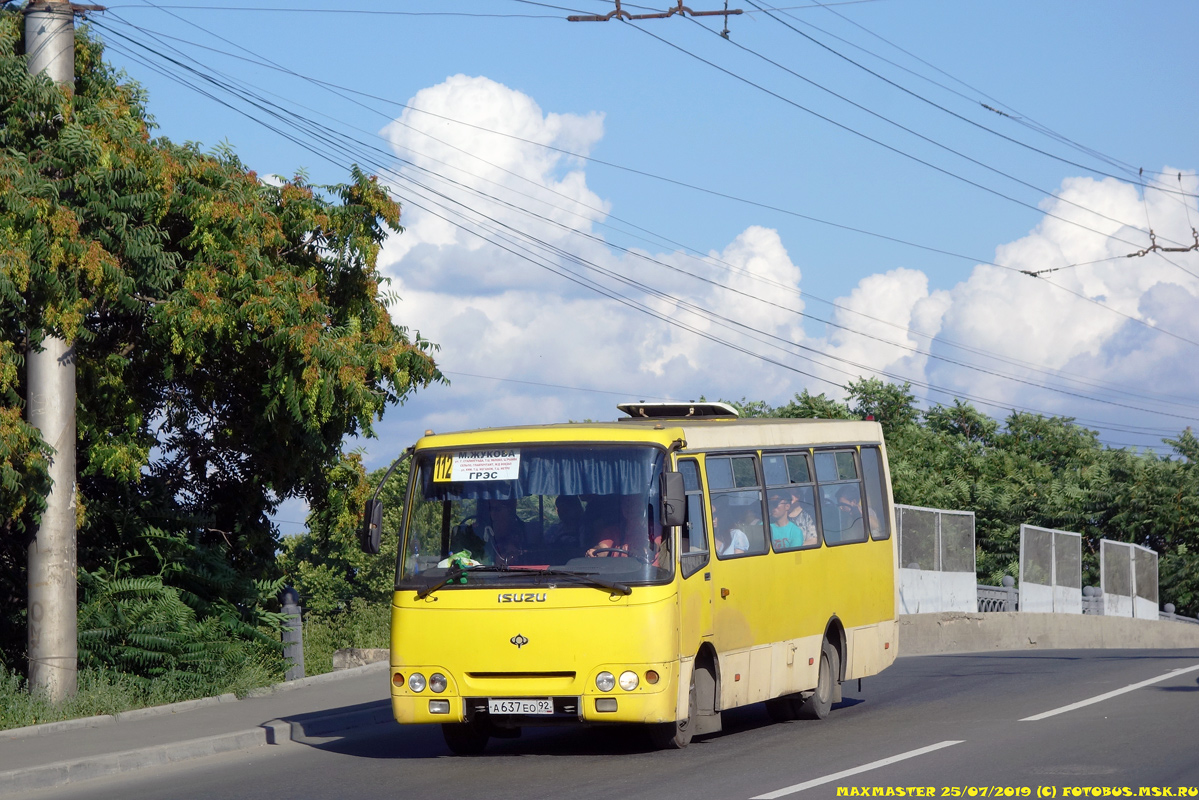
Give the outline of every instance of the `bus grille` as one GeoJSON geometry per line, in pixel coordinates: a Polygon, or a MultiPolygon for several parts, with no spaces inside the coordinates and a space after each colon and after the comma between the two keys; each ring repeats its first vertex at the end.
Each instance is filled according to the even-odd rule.
{"type": "Polygon", "coordinates": [[[574,680],[577,674],[572,671],[552,671],[550,672],[468,672],[467,676],[473,679],[485,680],[500,679],[531,680],[560,679],[574,680]]]}
{"type": "Polygon", "coordinates": [[[575,688],[577,674],[573,671],[478,671],[465,673],[462,690],[464,694],[478,693],[483,695],[494,694],[500,696],[518,696],[578,693],[575,688]]]}

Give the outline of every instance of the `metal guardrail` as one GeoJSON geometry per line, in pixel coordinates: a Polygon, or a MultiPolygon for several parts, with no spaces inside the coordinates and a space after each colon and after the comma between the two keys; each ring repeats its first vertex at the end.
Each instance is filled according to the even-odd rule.
{"type": "MultiPolygon", "coordinates": [[[[1009,576],[1005,576],[1000,587],[978,584],[977,589],[978,612],[1011,612],[1019,610],[1018,595],[1014,579],[1009,576]]],[[[1097,587],[1084,587],[1082,593],[1082,613],[1089,615],[1104,615],[1104,596],[1102,590],[1097,587]]],[[[1199,625],[1199,619],[1179,615],[1175,613],[1175,606],[1171,603],[1166,603],[1159,614],[1159,620],[1180,622],[1199,625]]]]}
{"type": "Polygon", "coordinates": [[[977,585],[977,600],[979,612],[1006,612],[1018,610],[1018,591],[1014,588],[1015,580],[1009,576],[1005,576],[1002,580],[1003,585],[1000,587],[977,585]]]}
{"type": "Polygon", "coordinates": [[[1195,619],[1175,614],[1175,606],[1171,603],[1166,603],[1159,615],[1160,620],[1176,621],[1194,624],[1199,624],[1199,619],[1195,619]]]}
{"type": "Polygon", "coordinates": [[[1105,615],[1105,608],[1104,593],[1099,587],[1088,586],[1082,588],[1082,613],[1090,615],[1105,615]]]}

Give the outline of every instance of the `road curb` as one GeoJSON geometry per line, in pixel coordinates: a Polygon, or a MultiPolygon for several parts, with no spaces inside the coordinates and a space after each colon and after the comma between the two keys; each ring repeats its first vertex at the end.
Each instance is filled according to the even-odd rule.
{"type": "Polygon", "coordinates": [[[0,774],[0,793],[8,794],[50,788],[122,773],[153,766],[160,766],[212,755],[261,746],[268,743],[268,729],[264,727],[256,728],[174,743],[97,756],[66,760],[44,765],[7,771],[0,774]]]}
{"type": "MultiPolygon", "coordinates": [[[[353,711],[306,715],[294,720],[272,719],[254,728],[112,753],[67,760],[0,772],[0,796],[55,787],[155,766],[161,766],[228,752],[331,736],[341,732],[392,721],[390,700],[380,700],[370,707],[353,711]]],[[[42,736],[83,728],[104,726],[229,702],[239,702],[235,695],[230,694],[119,713],[44,724],[0,732],[0,740],[42,736]]],[[[347,678],[367,672],[386,672],[389,664],[382,662],[278,684],[260,691],[252,696],[267,696],[278,692],[347,678]]]]}
{"type": "Polygon", "coordinates": [[[0,739],[14,739],[48,735],[83,728],[100,727],[119,722],[186,711],[218,704],[238,701],[236,694],[228,693],[223,695],[131,710],[109,715],[102,715],[52,722],[0,731],[0,739]]]}
{"type": "Polygon", "coordinates": [[[269,696],[276,693],[322,683],[338,681],[371,672],[386,672],[391,667],[387,661],[383,661],[321,674],[310,677],[293,680],[253,690],[247,693],[246,698],[269,696]]]}
{"type": "MultiPolygon", "coordinates": [[[[110,715],[102,715],[45,723],[0,731],[0,740],[49,735],[81,728],[99,727],[142,718],[175,713],[240,700],[235,694],[228,693],[218,696],[196,699],[126,711],[110,715]]],[[[321,683],[340,680],[375,671],[385,672],[389,666],[387,662],[374,662],[362,666],[349,668],[251,690],[245,697],[249,698],[269,696],[276,693],[321,683]]]]}
{"type": "Polygon", "coordinates": [[[0,796],[21,792],[50,788],[150,767],[166,765],[223,753],[291,742],[301,743],[309,739],[326,737],[345,731],[393,721],[389,701],[380,701],[377,707],[348,712],[320,715],[298,720],[272,719],[255,728],[172,743],[83,758],[66,760],[38,766],[0,772],[0,796]]]}
{"type": "Polygon", "coordinates": [[[392,722],[394,718],[390,700],[380,700],[371,707],[354,711],[291,720],[275,719],[263,724],[264,728],[270,728],[269,743],[279,743],[288,739],[294,742],[299,742],[326,737],[354,729],[392,722]]]}

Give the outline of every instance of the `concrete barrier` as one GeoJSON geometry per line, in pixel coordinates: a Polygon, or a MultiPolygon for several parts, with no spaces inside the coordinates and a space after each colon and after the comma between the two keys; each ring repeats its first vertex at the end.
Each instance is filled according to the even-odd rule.
{"type": "Polygon", "coordinates": [[[1009,650],[1118,648],[1135,649],[1170,649],[1199,648],[1199,625],[1170,621],[1158,621],[1090,615],[1016,612],[969,613],[960,612],[903,615],[899,617],[898,652],[900,656],[1009,650]]]}

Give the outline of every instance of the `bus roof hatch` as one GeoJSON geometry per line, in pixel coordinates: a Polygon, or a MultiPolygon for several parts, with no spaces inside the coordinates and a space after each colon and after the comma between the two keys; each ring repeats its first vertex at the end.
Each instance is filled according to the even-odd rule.
{"type": "Polygon", "coordinates": [[[625,419],[701,418],[720,418],[733,419],[739,417],[738,410],[724,402],[704,402],[657,402],[653,403],[629,402],[618,404],[617,408],[629,416],[625,419]]]}

